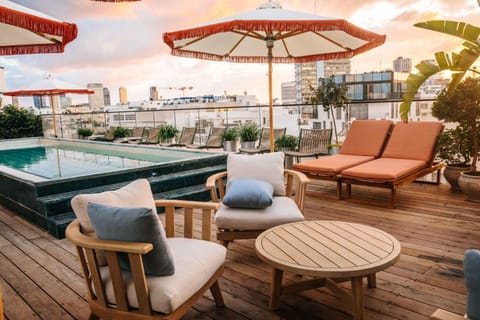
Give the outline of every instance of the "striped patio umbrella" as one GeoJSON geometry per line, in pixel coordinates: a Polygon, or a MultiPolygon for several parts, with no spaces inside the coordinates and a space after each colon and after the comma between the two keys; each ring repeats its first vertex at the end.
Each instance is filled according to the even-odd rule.
{"type": "Polygon", "coordinates": [[[274,147],[273,138],[273,127],[272,70],[272,63],[300,63],[323,60],[349,58],[383,44],[385,40],[385,35],[381,35],[365,30],[342,19],[320,16],[282,9],[281,5],[277,2],[268,2],[255,10],[223,18],[182,30],[163,33],[163,40],[171,49],[171,55],[210,60],[249,63],[268,63],[269,89],[269,105],[270,145],[272,152],[274,147]]]}
{"type": "Polygon", "coordinates": [[[65,45],[74,40],[77,35],[77,28],[76,24],[64,22],[45,14],[12,2],[7,0],[0,0],[0,55],[36,54],[41,53],[59,53],[64,51],[65,45]]]}

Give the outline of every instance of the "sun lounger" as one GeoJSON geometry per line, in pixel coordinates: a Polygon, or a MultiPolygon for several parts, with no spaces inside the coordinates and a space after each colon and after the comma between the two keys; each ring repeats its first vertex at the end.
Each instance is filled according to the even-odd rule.
{"type": "Polygon", "coordinates": [[[219,148],[223,148],[223,136],[225,132],[226,128],[224,127],[212,127],[209,135],[205,144],[203,145],[194,145],[196,144],[187,145],[187,148],[196,149],[200,149],[219,148]]]}
{"type": "Polygon", "coordinates": [[[390,206],[395,208],[396,196],[396,190],[402,185],[408,183],[433,172],[437,171],[437,179],[436,183],[439,183],[439,171],[445,165],[442,163],[433,163],[435,155],[438,137],[444,127],[441,122],[423,122],[397,123],[394,127],[386,146],[380,158],[341,170],[341,181],[347,185],[347,199],[351,197],[351,185],[355,184],[386,188],[391,189],[391,199],[390,206]]]}
{"type": "Polygon", "coordinates": [[[197,129],[196,127],[183,127],[180,137],[176,143],[166,144],[161,144],[161,146],[172,147],[185,147],[185,146],[193,144],[195,136],[197,129]]]}
{"type": "Polygon", "coordinates": [[[306,129],[302,128],[300,132],[299,138],[298,149],[294,151],[285,151],[285,156],[289,156],[295,158],[297,162],[300,162],[300,158],[311,157],[317,158],[321,155],[328,155],[328,146],[331,140],[332,130],[330,129],[306,129]]]}
{"type": "Polygon", "coordinates": [[[336,196],[340,200],[342,191],[341,185],[340,172],[345,169],[375,159],[380,155],[382,151],[392,126],[392,122],[387,120],[357,120],[352,122],[351,126],[339,153],[335,155],[327,156],[294,164],[293,169],[305,173],[309,178],[333,181],[337,181],[337,189],[336,196]]]}

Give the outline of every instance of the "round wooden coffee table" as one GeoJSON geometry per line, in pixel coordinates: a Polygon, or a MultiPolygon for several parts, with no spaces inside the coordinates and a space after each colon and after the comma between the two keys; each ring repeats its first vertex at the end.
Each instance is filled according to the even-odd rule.
{"type": "Polygon", "coordinates": [[[383,270],[392,265],[399,259],[401,248],[400,242],[391,235],[381,230],[368,226],[360,224],[336,221],[306,221],[282,225],[267,230],[256,238],[255,247],[258,256],[273,267],[273,273],[271,286],[270,309],[278,308],[280,294],[287,294],[324,286],[353,307],[350,310],[355,320],[363,319],[364,302],[363,297],[363,277],[367,277],[369,287],[376,287],[376,272],[383,270]],[[284,271],[316,278],[284,286],[282,280],[284,271]],[[336,284],[345,281],[351,281],[352,293],[347,291],[336,284]]]}

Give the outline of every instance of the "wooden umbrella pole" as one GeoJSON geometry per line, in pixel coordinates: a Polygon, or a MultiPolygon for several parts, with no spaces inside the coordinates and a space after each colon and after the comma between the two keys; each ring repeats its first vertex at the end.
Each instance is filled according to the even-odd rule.
{"type": "Polygon", "coordinates": [[[274,150],[274,133],[273,112],[273,103],[272,82],[272,58],[273,40],[267,40],[268,56],[268,73],[269,101],[269,115],[270,145],[270,151],[273,152],[274,150]]]}

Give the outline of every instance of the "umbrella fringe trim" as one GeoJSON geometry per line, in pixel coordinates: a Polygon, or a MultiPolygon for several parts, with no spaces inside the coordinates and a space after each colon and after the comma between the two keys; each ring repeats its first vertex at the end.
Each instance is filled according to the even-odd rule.
{"type": "Polygon", "coordinates": [[[62,37],[62,44],[32,45],[22,45],[18,46],[18,51],[12,49],[13,46],[9,46],[1,47],[0,49],[5,55],[11,54],[63,52],[63,47],[68,43],[72,41],[77,37],[78,31],[76,24],[51,20],[3,7],[0,9],[0,22],[17,27],[23,28],[33,32],[40,33],[62,37]]]}

